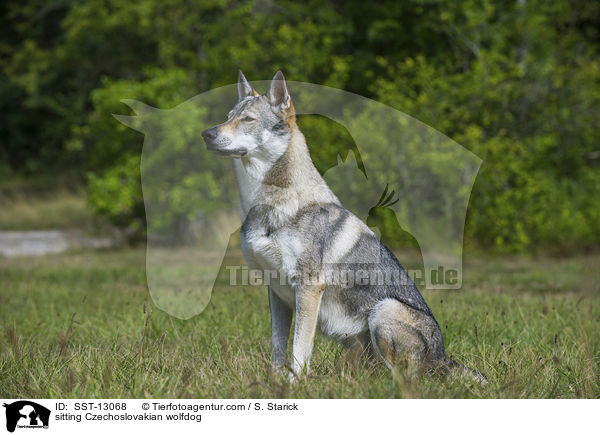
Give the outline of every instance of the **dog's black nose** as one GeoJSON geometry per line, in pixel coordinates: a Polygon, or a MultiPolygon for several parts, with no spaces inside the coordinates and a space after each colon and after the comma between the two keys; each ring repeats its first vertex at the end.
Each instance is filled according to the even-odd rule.
{"type": "Polygon", "coordinates": [[[206,141],[210,141],[214,140],[217,136],[217,131],[214,127],[203,131],[202,134],[202,135],[205,140],[206,141]]]}

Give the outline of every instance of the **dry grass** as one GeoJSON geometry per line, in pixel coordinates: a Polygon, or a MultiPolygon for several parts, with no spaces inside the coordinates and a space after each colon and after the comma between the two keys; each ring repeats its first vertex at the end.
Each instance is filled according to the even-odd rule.
{"type": "Polygon", "coordinates": [[[88,228],[94,217],[86,204],[86,198],[82,193],[78,193],[67,190],[58,190],[43,196],[17,193],[5,194],[0,197],[0,230],[59,229],[88,228]]]}

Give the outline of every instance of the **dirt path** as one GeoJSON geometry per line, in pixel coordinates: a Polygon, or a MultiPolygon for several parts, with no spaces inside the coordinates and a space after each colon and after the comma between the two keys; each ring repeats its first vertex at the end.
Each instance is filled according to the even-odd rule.
{"type": "Polygon", "coordinates": [[[85,248],[96,249],[109,248],[117,245],[117,240],[109,237],[88,237],[78,231],[50,230],[36,230],[32,231],[0,231],[0,256],[20,256],[43,255],[62,252],[70,249],[85,248]]]}

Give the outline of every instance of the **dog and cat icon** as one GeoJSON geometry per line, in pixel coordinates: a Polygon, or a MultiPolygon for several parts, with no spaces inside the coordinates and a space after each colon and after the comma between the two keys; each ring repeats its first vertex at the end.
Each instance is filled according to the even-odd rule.
{"type": "Polygon", "coordinates": [[[6,409],[6,429],[10,432],[14,432],[16,428],[48,428],[50,415],[51,411],[43,406],[31,401],[22,400],[7,404],[2,404],[6,409]]]}

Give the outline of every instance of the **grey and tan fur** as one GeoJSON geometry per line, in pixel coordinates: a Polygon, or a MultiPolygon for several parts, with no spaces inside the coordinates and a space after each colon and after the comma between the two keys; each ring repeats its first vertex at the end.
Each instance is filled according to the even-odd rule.
{"type": "Polygon", "coordinates": [[[241,233],[243,253],[250,267],[261,270],[275,270],[291,279],[285,284],[271,282],[269,289],[273,367],[280,371],[287,365],[287,346],[294,310],[296,314],[291,366],[293,378],[308,370],[316,329],[360,352],[372,348],[391,369],[400,361],[407,362],[411,371],[422,373],[438,369],[469,376],[484,383],[485,379],[480,373],[457,364],[446,356],[441,331],[429,307],[396,258],[363,222],[343,207],[313,165],[304,137],[296,124],[294,108],[282,72],[276,72],[266,96],[261,96],[253,89],[240,70],[238,84],[239,101],[229,114],[226,122],[204,131],[203,136],[208,149],[220,155],[234,157],[234,167],[240,190],[240,211],[243,223],[241,233]],[[349,286],[323,279],[334,269],[370,273],[393,273],[402,277],[401,283],[359,283],[349,286]]]}

